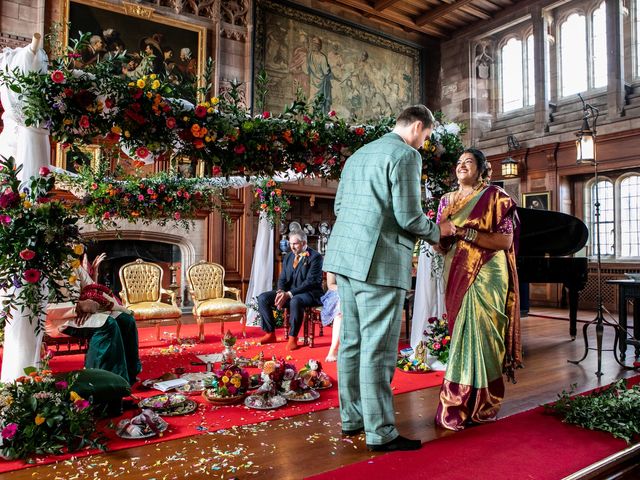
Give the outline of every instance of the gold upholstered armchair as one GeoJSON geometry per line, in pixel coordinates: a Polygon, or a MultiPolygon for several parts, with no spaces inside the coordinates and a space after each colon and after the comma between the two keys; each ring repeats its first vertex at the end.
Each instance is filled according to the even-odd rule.
{"type": "Polygon", "coordinates": [[[121,297],[125,306],[133,311],[134,318],[138,321],[148,321],[156,324],[156,338],[160,339],[160,323],[173,320],[176,324],[176,338],[180,339],[181,318],[182,312],[177,305],[174,292],[162,288],[163,271],[159,265],[143,261],[141,258],[135,261],[124,265],[119,269],[119,275],[122,285],[121,297]],[[162,295],[169,295],[170,303],[162,302],[162,295]]]}
{"type": "Polygon", "coordinates": [[[206,320],[218,320],[221,324],[221,333],[224,334],[224,322],[227,317],[240,317],[243,335],[246,335],[246,307],[240,298],[240,290],[235,288],[227,287],[224,284],[225,269],[220,265],[205,261],[201,261],[188,268],[187,277],[190,293],[194,302],[193,313],[199,326],[199,340],[204,342],[204,324],[206,320]]]}

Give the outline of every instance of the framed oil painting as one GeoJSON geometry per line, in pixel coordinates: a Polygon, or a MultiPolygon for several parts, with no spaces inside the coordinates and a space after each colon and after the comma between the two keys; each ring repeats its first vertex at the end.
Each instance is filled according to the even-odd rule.
{"type": "Polygon", "coordinates": [[[421,48],[378,35],[335,19],[323,16],[299,6],[268,0],[258,0],[256,4],[254,78],[262,71],[266,73],[268,80],[264,109],[279,113],[296,98],[299,91],[310,101],[320,95],[323,100],[321,106],[325,112],[334,111],[342,118],[364,120],[397,113],[408,106],[422,101],[421,48]]]}
{"type": "Polygon", "coordinates": [[[546,192],[524,193],[522,196],[522,206],[526,208],[542,210],[549,210],[550,205],[551,193],[548,191],[546,192]]]}
{"type": "Polygon", "coordinates": [[[77,147],[78,153],[68,146],[57,142],[56,149],[55,166],[66,170],[73,173],[77,173],[81,166],[88,164],[94,171],[98,169],[103,160],[102,149],[101,145],[84,145],[77,147]]]}
{"type": "Polygon", "coordinates": [[[65,0],[64,22],[70,27],[65,31],[64,44],[68,46],[70,39],[77,39],[80,32],[91,33],[88,44],[80,53],[80,57],[75,60],[76,68],[82,68],[126,50],[125,61],[119,74],[135,79],[147,74],[166,74],[170,80],[178,86],[186,84],[193,86],[189,100],[195,100],[196,82],[202,82],[206,53],[206,27],[195,23],[190,23],[161,15],[154,7],[132,3],[112,3],[105,0],[65,0]]]}

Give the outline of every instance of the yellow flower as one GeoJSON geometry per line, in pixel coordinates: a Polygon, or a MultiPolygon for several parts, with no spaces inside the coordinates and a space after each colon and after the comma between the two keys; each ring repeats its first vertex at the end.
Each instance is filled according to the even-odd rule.
{"type": "Polygon", "coordinates": [[[83,254],[85,249],[83,248],[85,247],[81,244],[75,244],[73,247],[73,252],[78,256],[83,254]]]}
{"type": "Polygon", "coordinates": [[[71,275],[68,280],[70,284],[75,284],[75,283],[77,280],[77,276],[75,275],[71,275]]]}
{"type": "Polygon", "coordinates": [[[213,107],[209,107],[207,110],[208,114],[209,112],[210,114],[215,112],[215,109],[213,107]]]}
{"type": "Polygon", "coordinates": [[[154,80],[151,86],[151,88],[155,90],[159,88],[160,86],[160,81],[158,80],[154,80]]]}
{"type": "Polygon", "coordinates": [[[71,391],[70,393],[70,397],[71,401],[75,402],[76,401],[84,399],[74,391],[71,391]]]}
{"type": "Polygon", "coordinates": [[[79,260],[78,259],[74,259],[70,264],[73,269],[80,267],[81,264],[79,260]]]}
{"type": "Polygon", "coordinates": [[[189,117],[188,116],[184,116],[183,119],[184,122],[189,121],[189,117]]]}
{"type": "Polygon", "coordinates": [[[69,125],[73,124],[73,120],[69,119],[64,119],[63,122],[64,125],[69,125]]]}
{"type": "Polygon", "coordinates": [[[21,192],[23,193],[20,193],[20,198],[23,199],[26,197],[26,193],[25,192],[21,192]]]}
{"type": "Polygon", "coordinates": [[[44,417],[39,414],[35,416],[35,423],[36,425],[40,425],[45,422],[45,417],[44,417]]]}
{"type": "Polygon", "coordinates": [[[425,140],[425,141],[423,145],[423,147],[426,151],[429,148],[430,144],[430,140],[429,139],[425,140]]]}
{"type": "MultiPolygon", "coordinates": [[[[158,76],[154,73],[150,75],[149,78],[153,80],[155,80],[157,77],[158,76]]],[[[146,79],[146,76],[145,77],[146,79]]]]}
{"type": "Polygon", "coordinates": [[[229,382],[229,377],[225,375],[226,376],[223,376],[221,380],[222,380],[222,382],[226,384],[227,383],[229,382]]]}
{"type": "Polygon", "coordinates": [[[153,97],[153,96],[152,92],[147,92],[146,95],[148,99],[149,97],[149,99],[153,97]]]}
{"type": "Polygon", "coordinates": [[[142,79],[138,79],[136,83],[137,86],[142,89],[143,88],[147,85],[146,84],[145,80],[141,78],[142,79]]]}
{"type": "Polygon", "coordinates": [[[212,97],[211,100],[211,104],[215,106],[216,105],[219,103],[219,98],[217,97],[212,97]]]}
{"type": "Polygon", "coordinates": [[[32,207],[32,203],[29,201],[27,200],[23,202],[23,204],[24,208],[28,209],[32,207]]]}

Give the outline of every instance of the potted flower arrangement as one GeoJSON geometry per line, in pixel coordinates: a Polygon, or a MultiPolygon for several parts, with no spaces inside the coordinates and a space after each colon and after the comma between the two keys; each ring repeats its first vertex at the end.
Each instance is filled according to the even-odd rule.
{"type": "Polygon", "coordinates": [[[321,362],[310,358],[309,360],[298,373],[299,378],[310,388],[317,389],[323,389],[330,388],[332,385],[331,378],[323,371],[321,362]]]}
{"type": "Polygon", "coordinates": [[[449,357],[450,345],[450,340],[451,340],[448,329],[448,321],[447,314],[443,313],[442,318],[433,317],[428,319],[429,324],[423,333],[425,337],[426,346],[428,353],[443,365],[447,363],[449,357]]]}
{"type": "MultiPolygon", "coordinates": [[[[402,351],[400,352],[397,363],[397,368],[404,372],[411,373],[426,373],[431,370],[426,361],[426,342],[422,341],[417,346],[413,355],[406,354],[402,351]]],[[[411,351],[410,347],[408,350],[411,351]]]]}
{"type": "Polygon", "coordinates": [[[93,409],[89,401],[81,397],[73,390],[74,376],[70,375],[63,379],[55,378],[47,367],[45,362],[44,368],[38,370],[32,367],[25,370],[25,376],[18,378],[13,382],[0,384],[0,454],[6,459],[23,459],[32,464],[36,455],[60,454],[66,451],[72,452],[87,448],[97,448],[104,449],[101,436],[97,433],[93,409]]]}
{"type": "Polygon", "coordinates": [[[235,364],[236,358],[236,353],[233,347],[236,344],[237,338],[228,330],[223,337],[222,342],[224,347],[222,363],[223,366],[230,366],[235,364]]]}
{"type": "Polygon", "coordinates": [[[246,394],[249,386],[249,376],[246,370],[234,365],[230,365],[216,372],[211,382],[210,388],[205,389],[202,396],[209,402],[223,405],[236,403],[242,400],[246,394]]]}
{"type": "Polygon", "coordinates": [[[32,177],[25,188],[21,188],[18,175],[23,166],[16,166],[14,158],[0,159],[0,287],[11,292],[4,301],[0,318],[0,328],[4,329],[5,321],[11,321],[15,312],[22,311],[32,324],[36,333],[43,331],[47,301],[63,301],[64,296],[71,290],[71,280],[75,281],[72,270],[80,265],[80,258],[84,252],[77,223],[79,219],[73,207],[52,198],[55,180],[48,168],[42,166],[39,177],[32,177]]]}

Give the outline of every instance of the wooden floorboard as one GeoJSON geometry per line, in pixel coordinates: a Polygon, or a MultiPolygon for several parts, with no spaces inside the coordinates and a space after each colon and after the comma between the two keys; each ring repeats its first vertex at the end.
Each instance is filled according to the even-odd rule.
{"type": "MultiPolygon", "coordinates": [[[[240,427],[213,434],[207,434],[88,457],[57,465],[40,466],[0,475],[0,480],[59,478],[69,479],[117,477],[123,479],[223,478],[298,479],[375,456],[366,450],[363,436],[347,441],[340,438],[339,410],[334,409],[270,422],[264,425],[240,427]]],[[[610,352],[603,352],[602,379],[595,377],[597,353],[592,350],[580,365],[569,364],[567,360],[581,357],[584,349],[579,323],[579,340],[571,341],[568,332],[567,311],[552,309],[533,309],[531,316],[522,319],[525,368],[517,373],[518,384],[507,384],[506,397],[499,417],[512,415],[554,400],[559,392],[575,384],[577,392],[585,391],[637,373],[620,369],[610,352]]],[[[402,434],[427,442],[452,433],[434,427],[433,418],[437,402],[438,388],[430,388],[396,396],[397,425],[402,434]]],[[[605,348],[610,348],[613,340],[612,328],[605,328],[605,348]]],[[[593,312],[579,312],[579,319],[586,322],[596,317],[593,312]]],[[[633,352],[631,346],[627,353],[627,363],[633,362],[633,352]]],[[[589,333],[594,345],[595,329],[590,326],[589,333]]]]}

